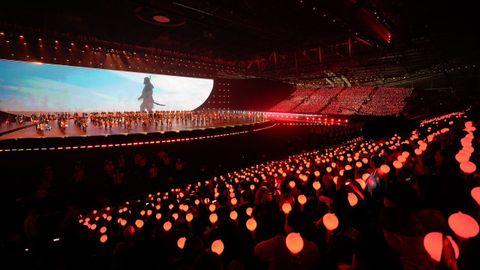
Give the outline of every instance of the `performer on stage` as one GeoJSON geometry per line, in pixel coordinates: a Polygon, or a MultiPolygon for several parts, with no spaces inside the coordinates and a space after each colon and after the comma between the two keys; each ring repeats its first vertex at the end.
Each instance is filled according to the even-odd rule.
{"type": "Polygon", "coordinates": [[[144,85],[145,85],[143,89],[142,94],[138,99],[138,100],[143,99],[143,101],[141,105],[140,106],[140,111],[143,112],[146,110],[151,113],[153,110],[154,101],[153,96],[153,86],[151,82],[149,77],[145,77],[144,80],[144,85]]]}

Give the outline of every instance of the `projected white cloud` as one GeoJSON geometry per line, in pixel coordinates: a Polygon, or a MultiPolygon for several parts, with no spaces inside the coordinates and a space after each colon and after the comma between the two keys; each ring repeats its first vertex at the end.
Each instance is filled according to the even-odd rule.
{"type": "Polygon", "coordinates": [[[213,87],[213,80],[175,76],[118,71],[45,64],[41,65],[27,62],[0,60],[0,110],[10,112],[49,112],[66,111],[70,112],[115,111],[138,111],[142,101],[137,99],[142,93],[144,78],[150,75],[153,86],[153,97],[156,102],[167,105],[160,107],[155,105],[154,110],[192,110],[200,106],[208,97],[213,87]]]}

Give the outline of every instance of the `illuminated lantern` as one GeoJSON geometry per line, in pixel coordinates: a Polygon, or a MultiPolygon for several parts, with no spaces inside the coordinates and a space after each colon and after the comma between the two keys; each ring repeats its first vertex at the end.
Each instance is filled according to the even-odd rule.
{"type": "Polygon", "coordinates": [[[357,168],[361,168],[363,166],[362,162],[358,161],[357,161],[355,165],[356,165],[357,168]]]}
{"type": "Polygon", "coordinates": [[[201,200],[197,199],[194,201],[195,205],[199,205],[200,203],[200,201],[201,200]]]}
{"type": "Polygon", "coordinates": [[[474,138],[469,137],[465,137],[460,140],[462,146],[464,147],[471,146],[472,144],[472,139],[474,138]]]}
{"type": "Polygon", "coordinates": [[[100,241],[102,244],[107,242],[108,238],[108,236],[107,235],[103,235],[100,237],[100,241]]]}
{"type": "Polygon", "coordinates": [[[209,216],[210,223],[211,222],[213,224],[215,224],[217,222],[218,218],[217,214],[213,213],[209,216]]]}
{"type": "Polygon", "coordinates": [[[255,189],[255,185],[251,184],[250,187],[251,190],[253,191],[255,189]]]}
{"type": "Polygon", "coordinates": [[[102,235],[103,234],[107,231],[107,228],[104,226],[102,226],[99,231],[102,235]]]}
{"type": "Polygon", "coordinates": [[[402,156],[404,155],[399,155],[397,158],[398,161],[402,163],[404,163],[406,161],[406,157],[402,156]]]}
{"type": "Polygon", "coordinates": [[[177,220],[179,216],[179,214],[177,213],[173,213],[172,216],[174,219],[175,220],[177,220]]]}
{"type": "Polygon", "coordinates": [[[293,188],[297,185],[296,184],[294,181],[290,181],[289,183],[289,187],[292,188],[293,188]]]}
{"type": "Polygon", "coordinates": [[[223,253],[224,249],[224,245],[222,241],[220,240],[216,240],[212,243],[211,248],[212,252],[217,253],[215,254],[221,255],[223,253]]]}
{"type": "Polygon", "coordinates": [[[352,166],[350,165],[346,165],[345,168],[346,171],[348,171],[352,169],[352,166]]]}
{"type": "Polygon", "coordinates": [[[132,236],[135,234],[135,229],[132,225],[128,225],[130,226],[127,226],[125,232],[132,236]]]}
{"type": "Polygon", "coordinates": [[[186,221],[188,222],[191,222],[193,219],[193,214],[191,213],[187,213],[185,219],[186,217],[186,221]]]}
{"type": "Polygon", "coordinates": [[[286,202],[282,204],[282,211],[287,215],[289,214],[292,209],[291,205],[287,202],[286,202]]]}
{"type": "Polygon", "coordinates": [[[248,207],[246,210],[246,214],[249,216],[251,216],[253,212],[253,208],[252,207],[248,207]]]}
{"type": "Polygon", "coordinates": [[[455,159],[458,161],[456,162],[463,163],[469,161],[471,155],[469,154],[465,151],[460,151],[456,154],[455,159]]]}
{"type": "Polygon", "coordinates": [[[251,218],[247,220],[246,225],[247,229],[252,232],[255,231],[256,227],[257,227],[257,223],[255,219],[253,218],[251,218]]]}
{"type": "Polygon", "coordinates": [[[423,151],[420,149],[418,148],[414,150],[414,152],[417,156],[422,155],[423,151]]]}
{"type": "Polygon", "coordinates": [[[470,174],[476,171],[476,166],[473,162],[467,161],[469,162],[464,162],[460,164],[460,169],[466,174],[470,174]]]}
{"type": "Polygon", "coordinates": [[[319,177],[320,176],[320,172],[319,171],[315,171],[314,174],[315,177],[319,177]]]}
{"type": "Polygon", "coordinates": [[[127,224],[127,220],[123,219],[119,222],[121,226],[125,226],[127,224]]]}
{"type": "Polygon", "coordinates": [[[318,191],[321,187],[321,185],[319,181],[314,181],[312,185],[314,189],[318,191]]]}
{"type": "Polygon", "coordinates": [[[355,179],[355,181],[359,184],[363,191],[365,189],[366,185],[365,181],[361,179],[355,179]]]}
{"type": "Polygon", "coordinates": [[[362,180],[366,181],[370,176],[370,174],[368,173],[364,173],[362,176],[362,180]]]}
{"type": "Polygon", "coordinates": [[[410,155],[410,153],[406,151],[404,151],[403,153],[402,151],[402,155],[404,158],[408,158],[410,155]]]}
{"type": "Polygon", "coordinates": [[[237,212],[233,210],[232,212],[231,210],[229,217],[230,215],[230,217],[233,221],[237,220],[238,216],[238,213],[237,212]]]}
{"type": "Polygon", "coordinates": [[[338,181],[338,176],[335,176],[333,179],[333,181],[335,184],[336,185],[338,181]]]}
{"type": "Polygon", "coordinates": [[[147,216],[150,216],[152,214],[152,210],[148,209],[150,210],[147,210],[147,216]]]}
{"type": "Polygon", "coordinates": [[[163,226],[163,229],[168,232],[172,227],[172,223],[168,221],[166,221],[163,226]]]}
{"type": "Polygon", "coordinates": [[[393,163],[393,166],[397,169],[401,169],[403,165],[402,162],[401,162],[397,160],[396,159],[393,163]]]}
{"type": "Polygon", "coordinates": [[[94,230],[98,227],[97,226],[96,224],[92,224],[91,226],[90,224],[90,229],[93,230],[94,230]]]}
{"type": "Polygon", "coordinates": [[[388,174],[390,171],[390,167],[388,165],[384,164],[380,166],[380,171],[385,174],[388,174]]]}
{"type": "Polygon", "coordinates": [[[470,145],[466,146],[464,146],[463,151],[470,154],[474,152],[474,148],[470,145]]]}
{"type": "Polygon", "coordinates": [[[419,148],[421,151],[425,151],[427,148],[427,144],[423,144],[419,146],[419,148]]]}
{"type": "Polygon", "coordinates": [[[460,237],[467,239],[475,236],[478,235],[479,231],[479,226],[476,220],[470,216],[461,212],[459,212],[452,214],[448,219],[448,223],[453,232],[460,237]]]}
{"type": "Polygon", "coordinates": [[[476,187],[471,190],[471,195],[474,200],[480,205],[480,187],[476,187]]]}
{"type": "Polygon", "coordinates": [[[184,237],[180,237],[177,241],[177,245],[179,249],[183,250],[186,242],[186,238],[184,237]]]}
{"type": "Polygon", "coordinates": [[[358,203],[358,199],[356,195],[353,193],[349,192],[347,196],[348,201],[351,207],[353,207],[358,203]]]}
{"type": "Polygon", "coordinates": [[[305,195],[302,194],[298,196],[297,199],[300,204],[300,205],[304,205],[307,201],[307,199],[305,195]]]}
{"type": "Polygon", "coordinates": [[[236,205],[238,201],[237,200],[236,198],[233,198],[230,200],[231,204],[232,205],[236,205]]]}
{"type": "Polygon", "coordinates": [[[368,162],[369,162],[367,158],[363,158],[362,161],[364,164],[368,164],[368,162]]]}
{"type": "Polygon", "coordinates": [[[335,214],[333,213],[328,213],[323,216],[323,223],[327,229],[327,230],[331,231],[335,230],[338,226],[339,225],[339,221],[335,214]]]}
{"type": "Polygon", "coordinates": [[[288,234],[285,240],[286,245],[291,254],[295,255],[299,253],[303,250],[304,244],[303,238],[301,237],[300,233],[295,233],[293,232],[288,234]]]}
{"type": "Polygon", "coordinates": [[[326,169],[327,173],[329,173],[333,170],[332,169],[331,167],[327,167],[326,169]]]}
{"type": "MultiPolygon", "coordinates": [[[[443,246],[443,236],[441,232],[429,232],[424,238],[424,242],[423,240],[424,247],[427,252],[431,257],[431,258],[437,262],[440,262],[442,254],[443,246]]],[[[459,249],[457,245],[450,236],[447,236],[447,238],[450,242],[453,248],[456,259],[459,255],[459,249]]]]}
{"type": "Polygon", "coordinates": [[[216,210],[216,206],[213,204],[212,203],[209,207],[210,212],[214,212],[216,210]]]}
{"type": "Polygon", "coordinates": [[[138,229],[139,227],[139,229],[143,227],[144,223],[143,220],[138,219],[138,220],[135,221],[135,225],[136,225],[138,229]]]}
{"type": "Polygon", "coordinates": [[[171,210],[175,207],[173,206],[175,205],[171,204],[167,207],[171,210]]]}
{"type": "Polygon", "coordinates": [[[155,216],[156,219],[159,220],[161,219],[162,215],[161,213],[157,213],[155,216]]]}

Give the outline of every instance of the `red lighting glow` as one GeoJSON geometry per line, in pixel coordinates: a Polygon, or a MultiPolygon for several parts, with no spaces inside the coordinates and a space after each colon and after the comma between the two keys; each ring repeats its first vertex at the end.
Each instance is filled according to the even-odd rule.
{"type": "Polygon", "coordinates": [[[390,167],[388,165],[384,164],[380,166],[380,171],[385,174],[388,174],[390,171],[390,167]]]}
{"type": "Polygon", "coordinates": [[[351,207],[353,207],[358,203],[358,199],[356,195],[353,193],[349,192],[347,198],[349,203],[351,207]]]}
{"type": "Polygon", "coordinates": [[[304,246],[304,243],[303,239],[299,233],[295,233],[291,232],[293,233],[288,234],[285,240],[286,245],[290,252],[294,255],[295,255],[302,251],[304,246]]]}
{"type": "Polygon", "coordinates": [[[170,18],[167,17],[162,15],[155,15],[154,17],[153,15],[153,20],[160,23],[169,23],[171,21],[170,18]]]}
{"type": "Polygon", "coordinates": [[[257,227],[257,223],[255,219],[253,218],[251,218],[247,220],[246,225],[247,229],[252,232],[255,231],[256,227],[257,227]]]}
{"type": "Polygon", "coordinates": [[[471,190],[471,195],[474,200],[480,205],[480,187],[476,187],[471,190]]]}
{"type": "Polygon", "coordinates": [[[186,241],[186,238],[184,237],[180,237],[177,241],[177,245],[179,249],[183,249],[185,245],[186,241]]]}
{"type": "Polygon", "coordinates": [[[289,203],[285,202],[286,203],[283,203],[282,207],[282,211],[287,215],[289,214],[292,209],[291,205],[289,203]]]}
{"type": "Polygon", "coordinates": [[[327,229],[327,230],[331,231],[335,230],[338,226],[339,225],[339,221],[335,214],[333,213],[328,213],[323,216],[323,223],[327,229]]]}
{"type": "Polygon", "coordinates": [[[459,212],[452,214],[448,219],[448,223],[453,232],[460,237],[467,239],[475,236],[478,235],[479,231],[479,226],[476,220],[470,216],[461,212],[459,212]]]}
{"type": "MultiPolygon", "coordinates": [[[[443,237],[442,233],[438,232],[432,232],[428,234],[424,237],[424,241],[423,241],[425,249],[434,261],[440,262],[442,254],[443,246],[443,237]]],[[[459,250],[458,246],[450,236],[446,236],[452,246],[454,251],[455,257],[456,258],[458,258],[459,254],[459,250]]]]}
{"type": "Polygon", "coordinates": [[[144,223],[143,220],[138,219],[138,220],[135,221],[135,224],[139,229],[143,227],[144,223]]]}
{"type": "Polygon", "coordinates": [[[212,252],[217,253],[215,254],[221,255],[223,253],[224,249],[224,245],[222,241],[220,240],[216,240],[212,243],[211,248],[212,252]]]}
{"type": "Polygon", "coordinates": [[[476,171],[476,165],[472,162],[468,161],[460,164],[460,169],[466,174],[470,174],[476,171]]]}
{"type": "Polygon", "coordinates": [[[106,235],[102,235],[100,238],[100,242],[102,243],[106,243],[108,239],[108,236],[106,235]]]}

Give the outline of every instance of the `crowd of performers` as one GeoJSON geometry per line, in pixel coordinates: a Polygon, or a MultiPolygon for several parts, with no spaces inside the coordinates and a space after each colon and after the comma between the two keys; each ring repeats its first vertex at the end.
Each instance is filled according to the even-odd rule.
{"type": "Polygon", "coordinates": [[[231,111],[163,111],[161,112],[153,112],[149,113],[145,112],[127,112],[105,113],[94,113],[90,114],[90,123],[95,126],[110,129],[113,127],[120,127],[128,130],[139,126],[148,127],[173,126],[174,122],[177,125],[206,126],[213,122],[220,121],[224,122],[245,121],[250,121],[255,122],[260,121],[264,121],[264,114],[255,112],[231,111]]]}
{"type": "Polygon", "coordinates": [[[22,114],[17,114],[19,115],[4,115],[6,116],[1,115],[0,118],[0,127],[4,125],[7,126],[12,126],[10,125],[15,124],[18,126],[23,125],[28,121],[28,117],[22,114]]]}
{"type": "Polygon", "coordinates": [[[69,124],[69,120],[73,119],[74,126],[86,132],[89,125],[107,130],[114,128],[121,128],[127,131],[140,126],[145,128],[150,127],[170,127],[174,125],[207,126],[214,122],[258,122],[265,121],[265,114],[260,112],[251,112],[227,110],[204,110],[202,111],[167,111],[145,112],[103,112],[81,113],[65,113],[67,112],[51,113],[33,114],[28,117],[21,115],[15,116],[15,122],[19,125],[25,123],[28,119],[34,124],[37,132],[42,133],[52,129],[51,124],[56,121],[59,129],[65,131],[69,124]]]}

